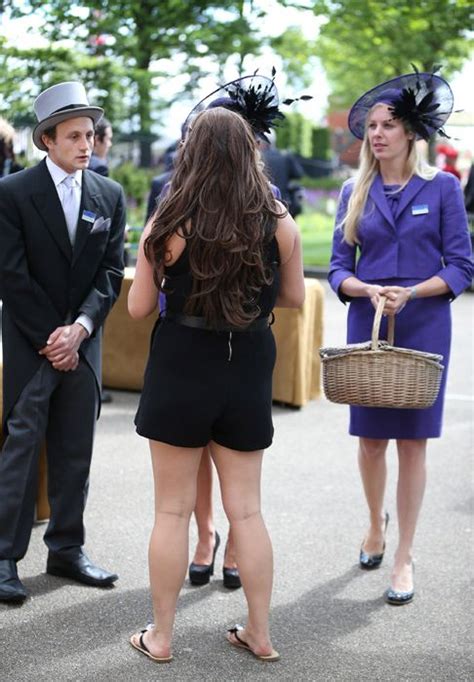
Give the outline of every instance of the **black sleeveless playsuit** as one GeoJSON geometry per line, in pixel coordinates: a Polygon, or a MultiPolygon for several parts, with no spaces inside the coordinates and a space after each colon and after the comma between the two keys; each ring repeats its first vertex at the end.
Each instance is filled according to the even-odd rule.
{"type": "MultiPolygon", "coordinates": [[[[229,332],[187,327],[166,317],[166,313],[157,322],[152,333],[149,357],[145,372],[143,389],[135,421],[137,433],[147,438],[182,447],[203,447],[212,440],[221,445],[238,451],[252,451],[266,448],[272,443],[273,427],[271,410],[272,400],[272,374],[277,353],[270,325],[262,329],[229,332]]],[[[184,307],[192,288],[192,283],[186,247],[179,259],[171,266],[165,269],[166,287],[166,310],[170,315],[183,313],[184,307]]],[[[277,240],[274,236],[266,246],[265,260],[274,272],[272,285],[262,287],[258,302],[262,318],[269,318],[274,307],[279,287],[279,256],[277,240]]]]}

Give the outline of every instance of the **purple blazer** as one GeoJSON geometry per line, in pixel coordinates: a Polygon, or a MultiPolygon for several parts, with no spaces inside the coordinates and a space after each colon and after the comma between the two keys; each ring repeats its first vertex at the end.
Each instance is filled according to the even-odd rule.
{"type": "Polygon", "coordinates": [[[345,214],[353,186],[353,180],[349,180],[343,185],[339,199],[333,243],[333,248],[328,279],[332,288],[344,302],[351,299],[339,291],[341,283],[350,276],[355,276],[363,281],[382,281],[394,278],[424,280],[436,275],[443,279],[449,287],[454,298],[465,290],[471,283],[473,268],[470,238],[462,191],[459,181],[454,175],[439,171],[432,180],[424,180],[417,175],[412,178],[402,192],[396,214],[393,216],[384,193],[381,175],[377,175],[372,184],[358,230],[359,245],[351,246],[342,240],[343,232],[339,226],[345,214]]]}

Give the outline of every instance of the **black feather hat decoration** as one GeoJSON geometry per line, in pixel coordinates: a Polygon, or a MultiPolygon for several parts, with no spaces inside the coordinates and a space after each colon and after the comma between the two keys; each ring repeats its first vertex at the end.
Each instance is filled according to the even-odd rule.
{"type": "Polygon", "coordinates": [[[416,135],[417,139],[427,140],[436,133],[443,137],[449,137],[444,130],[444,126],[453,109],[454,98],[449,84],[442,78],[435,73],[440,67],[436,65],[431,73],[420,72],[413,64],[413,73],[400,76],[379,85],[362,95],[353,106],[349,114],[349,127],[352,133],[360,139],[364,139],[367,115],[374,105],[378,103],[384,103],[388,105],[393,116],[405,122],[416,135]]]}
{"type": "MultiPolygon", "coordinates": [[[[219,107],[223,107],[238,113],[247,120],[256,136],[268,142],[268,135],[274,127],[278,126],[278,121],[284,119],[284,114],[279,110],[280,102],[278,93],[274,80],[277,72],[273,67],[271,78],[259,75],[257,71],[253,74],[236,79],[219,87],[200,101],[193,109],[188,116],[183,127],[186,131],[192,118],[205,109],[219,107]]],[[[284,100],[281,104],[288,105],[299,100],[310,100],[312,96],[304,95],[297,98],[284,100]]]]}

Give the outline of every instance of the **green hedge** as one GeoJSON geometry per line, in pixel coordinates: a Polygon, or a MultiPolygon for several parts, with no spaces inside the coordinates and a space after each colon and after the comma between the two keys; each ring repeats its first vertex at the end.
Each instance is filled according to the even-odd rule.
{"type": "Polygon", "coordinates": [[[333,190],[339,190],[341,187],[344,181],[343,179],[332,177],[334,176],[326,176],[318,178],[312,178],[308,176],[304,176],[299,182],[303,187],[310,189],[333,190]]]}
{"type": "Polygon", "coordinates": [[[308,212],[297,217],[296,221],[299,227],[302,237],[303,259],[304,265],[311,266],[328,266],[330,259],[334,226],[334,218],[318,212],[308,212]]]}
{"type": "Polygon", "coordinates": [[[315,126],[311,120],[306,118],[301,114],[296,112],[285,115],[285,119],[281,123],[276,130],[276,146],[281,149],[290,151],[300,155],[305,158],[316,158],[326,160],[330,160],[332,154],[330,144],[330,132],[328,128],[315,126]]]}
{"type": "Polygon", "coordinates": [[[121,184],[129,204],[144,212],[145,205],[151,186],[151,180],[157,172],[156,169],[150,169],[140,168],[136,166],[131,162],[125,162],[112,169],[109,176],[121,184]]]}

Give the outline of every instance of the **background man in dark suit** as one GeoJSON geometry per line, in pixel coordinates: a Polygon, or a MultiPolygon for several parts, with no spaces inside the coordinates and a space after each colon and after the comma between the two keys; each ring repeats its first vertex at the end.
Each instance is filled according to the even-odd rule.
{"type": "Polygon", "coordinates": [[[97,123],[95,127],[94,148],[90,160],[88,168],[103,176],[108,177],[109,173],[108,158],[107,160],[108,153],[112,145],[113,133],[112,127],[110,121],[103,116],[97,123]]]}
{"type": "MultiPolygon", "coordinates": [[[[112,127],[110,121],[103,116],[95,125],[94,146],[92,154],[90,158],[88,169],[93,171],[105,177],[109,177],[108,153],[112,145],[113,133],[112,127]]],[[[112,402],[112,393],[101,388],[101,401],[103,404],[112,402]]]]}
{"type": "Polygon", "coordinates": [[[299,205],[298,196],[301,191],[301,187],[293,185],[291,181],[301,178],[304,174],[303,168],[294,155],[289,152],[282,152],[273,145],[261,139],[259,146],[266,170],[271,182],[280,189],[282,200],[287,203],[290,214],[294,217],[300,213],[303,208],[299,205]]]}
{"type": "Polygon", "coordinates": [[[33,524],[40,448],[45,439],[48,463],[48,489],[51,517],[44,538],[49,550],[47,572],[96,586],[110,586],[118,576],[94,565],[83,552],[84,537],[83,514],[86,501],[95,422],[100,404],[101,327],[119,293],[123,274],[123,238],[125,222],[125,200],[120,185],[87,169],[94,141],[94,125],[102,115],[102,109],[90,106],[82,84],[68,81],[49,88],[37,98],[34,109],[39,122],[33,132],[33,141],[48,154],[38,165],[3,179],[0,183],[0,296],[3,300],[3,429],[5,440],[0,456],[0,601],[22,601],[27,594],[17,575],[17,564],[27,550],[33,524]]]}

